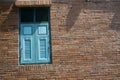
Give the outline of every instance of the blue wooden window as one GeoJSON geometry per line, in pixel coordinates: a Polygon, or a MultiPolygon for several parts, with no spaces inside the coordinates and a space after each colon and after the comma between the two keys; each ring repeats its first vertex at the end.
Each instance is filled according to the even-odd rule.
{"type": "Polygon", "coordinates": [[[45,10],[42,6],[42,8],[24,8],[26,9],[22,8],[20,10],[20,20],[21,18],[20,23],[20,63],[22,64],[26,64],[43,63],[49,63],[51,62],[50,53],[50,36],[49,19],[48,21],[49,15],[49,8],[46,8],[45,6],[45,10]],[[37,19],[37,17],[38,13],[42,15],[39,15],[38,17],[41,19],[37,19]],[[26,19],[28,17],[30,16],[34,18],[30,18],[26,19]],[[29,15],[26,13],[30,12],[30,14],[29,15]],[[28,12],[24,11],[27,10],[28,12]],[[46,13],[43,15],[41,14],[46,13]],[[43,13],[42,11],[43,9],[43,13]],[[45,19],[44,17],[45,15],[45,19]]]}

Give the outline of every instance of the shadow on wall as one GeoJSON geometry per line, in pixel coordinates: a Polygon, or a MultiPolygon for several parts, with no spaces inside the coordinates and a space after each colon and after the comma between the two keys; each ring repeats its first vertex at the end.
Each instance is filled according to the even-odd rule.
{"type": "Polygon", "coordinates": [[[118,13],[116,12],[112,20],[112,22],[110,26],[111,29],[119,31],[120,29],[120,13],[118,13]]]}
{"type": "Polygon", "coordinates": [[[120,4],[119,6],[120,2],[116,1],[92,1],[88,2],[76,0],[75,2],[75,0],[71,0],[71,5],[70,3],[71,7],[69,11],[67,17],[66,26],[67,26],[66,30],[68,31],[73,27],[77,20],[80,14],[82,9],[87,9],[92,11],[96,11],[94,12],[98,11],[102,11],[106,13],[113,13],[114,15],[112,19],[111,18],[111,22],[109,26],[110,29],[118,31],[119,29],[120,31],[120,4]]]}
{"type": "Polygon", "coordinates": [[[70,6],[71,6],[67,16],[67,17],[66,21],[67,19],[66,23],[66,27],[67,25],[66,30],[69,31],[72,27],[72,25],[73,27],[78,18],[80,14],[81,9],[83,8],[81,4],[80,5],[81,1],[80,0],[76,1],[74,0],[72,1],[71,2],[70,6]]]}
{"type": "Polygon", "coordinates": [[[0,2],[0,31],[3,32],[11,31],[16,29],[16,24],[18,23],[15,23],[16,19],[15,10],[14,2],[0,2]],[[9,26],[9,27],[8,28],[8,26],[9,26]]]}
{"type": "Polygon", "coordinates": [[[114,3],[112,9],[113,11],[111,12],[115,13],[112,19],[111,23],[110,28],[117,31],[120,31],[120,2],[117,3],[117,1],[115,5],[114,3]]]}

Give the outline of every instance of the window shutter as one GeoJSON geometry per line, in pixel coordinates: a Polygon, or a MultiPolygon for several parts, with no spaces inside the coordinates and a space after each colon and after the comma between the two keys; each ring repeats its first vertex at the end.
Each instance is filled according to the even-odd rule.
{"type": "Polygon", "coordinates": [[[21,31],[22,31],[20,35],[21,45],[20,44],[21,48],[21,63],[24,63],[22,64],[27,63],[33,63],[34,61],[34,54],[33,56],[34,50],[33,52],[34,48],[33,37],[32,33],[33,35],[33,30],[32,29],[33,25],[28,24],[30,25],[26,24],[22,24],[21,27],[21,31]]]}
{"type": "Polygon", "coordinates": [[[50,62],[50,58],[49,47],[49,35],[48,24],[46,23],[40,23],[42,24],[38,24],[36,28],[37,28],[37,41],[35,42],[39,43],[36,45],[38,45],[37,50],[37,54],[38,52],[37,57],[37,62],[40,63],[46,63],[50,62]]]}

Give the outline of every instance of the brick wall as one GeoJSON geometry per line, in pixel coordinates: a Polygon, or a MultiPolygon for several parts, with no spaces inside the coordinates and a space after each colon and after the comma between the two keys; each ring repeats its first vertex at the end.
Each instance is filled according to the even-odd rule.
{"type": "Polygon", "coordinates": [[[20,65],[19,62],[19,43],[18,14],[18,9],[14,4],[13,2],[0,2],[0,80],[120,80],[120,14],[120,2],[117,0],[112,1],[112,0],[107,1],[103,0],[101,2],[97,0],[92,2],[85,2],[84,0],[78,1],[80,0],[63,0],[59,1],[57,0],[53,0],[53,2],[51,6],[51,31],[52,53],[52,64],[46,64],[24,65],[20,65]]]}

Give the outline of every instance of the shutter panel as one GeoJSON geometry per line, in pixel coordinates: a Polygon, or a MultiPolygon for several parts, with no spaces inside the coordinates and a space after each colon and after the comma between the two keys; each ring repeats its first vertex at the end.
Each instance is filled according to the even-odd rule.
{"type": "Polygon", "coordinates": [[[25,43],[24,49],[25,49],[24,53],[25,57],[25,59],[31,59],[31,39],[26,39],[24,45],[25,43]]]}
{"type": "Polygon", "coordinates": [[[37,33],[36,37],[37,35],[37,41],[36,39],[37,44],[38,48],[37,46],[37,63],[49,63],[50,62],[50,58],[49,47],[49,35],[48,24],[46,23],[42,23],[40,24],[39,24],[36,26],[37,30],[36,35],[37,33]]]}
{"type": "Polygon", "coordinates": [[[34,54],[33,56],[34,51],[32,50],[34,50],[33,46],[34,48],[33,37],[33,25],[31,24],[23,24],[19,27],[21,27],[20,31],[21,30],[20,38],[21,42],[20,40],[21,44],[20,47],[21,45],[21,62],[22,64],[27,63],[33,63],[34,61],[34,54]]]}
{"type": "Polygon", "coordinates": [[[39,50],[38,54],[39,52],[38,56],[39,54],[39,60],[46,60],[48,55],[47,52],[47,42],[46,44],[47,39],[45,38],[39,38],[39,42],[38,40],[39,45],[38,46],[39,50]]]}

